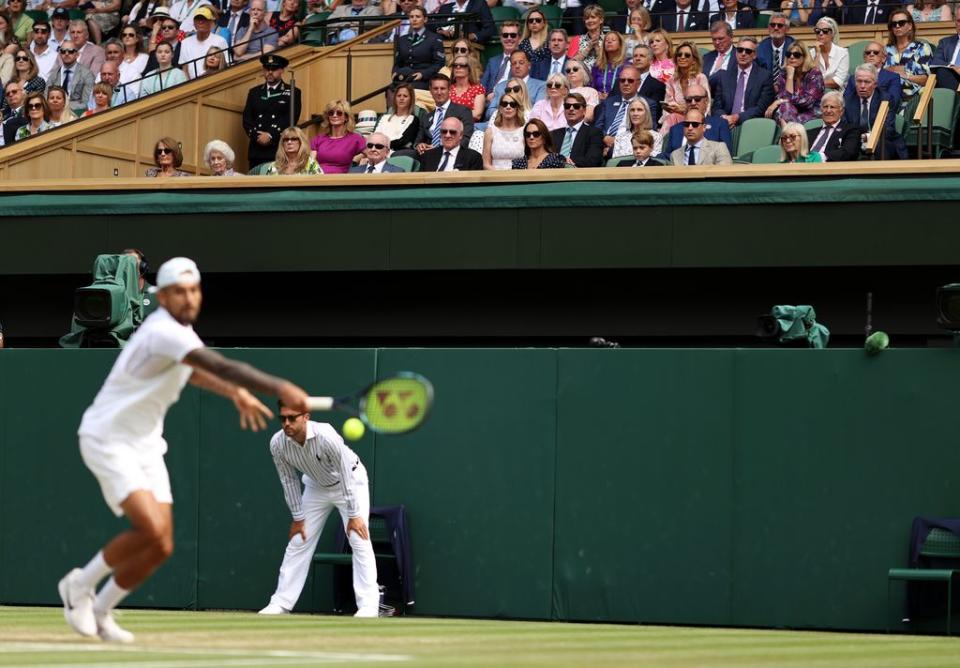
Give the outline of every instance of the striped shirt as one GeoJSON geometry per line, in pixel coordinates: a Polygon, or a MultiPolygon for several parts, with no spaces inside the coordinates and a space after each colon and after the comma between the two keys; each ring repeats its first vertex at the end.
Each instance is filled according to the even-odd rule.
{"type": "Polygon", "coordinates": [[[338,432],[330,424],[308,421],[306,442],[302,445],[286,435],[282,429],[273,436],[270,442],[270,449],[281,483],[285,499],[294,520],[299,521],[304,519],[300,473],[320,487],[329,488],[339,487],[342,491],[350,518],[359,516],[359,506],[352,484],[352,472],[359,464],[359,458],[344,442],[338,432]]]}

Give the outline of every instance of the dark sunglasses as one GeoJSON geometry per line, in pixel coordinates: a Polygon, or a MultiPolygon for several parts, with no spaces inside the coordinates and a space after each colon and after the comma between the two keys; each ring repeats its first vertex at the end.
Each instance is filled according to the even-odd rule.
{"type": "Polygon", "coordinates": [[[366,145],[367,148],[370,149],[382,150],[386,148],[386,145],[377,143],[368,142],[366,145]]]}
{"type": "Polygon", "coordinates": [[[736,52],[739,54],[751,54],[755,53],[755,49],[753,49],[745,47],[736,47],[736,52]]]}
{"type": "Polygon", "coordinates": [[[507,87],[505,88],[505,92],[519,93],[521,91],[521,87],[519,85],[517,86],[507,87]]]}
{"type": "Polygon", "coordinates": [[[334,109],[327,112],[327,116],[330,117],[334,117],[343,116],[344,114],[343,110],[338,109],[334,109]]]}
{"type": "Polygon", "coordinates": [[[698,96],[688,96],[684,98],[685,102],[689,104],[694,103],[698,103],[706,99],[706,95],[700,95],[698,96]]]}
{"type": "Polygon", "coordinates": [[[5,95],[9,97],[10,96],[15,95],[18,91],[19,93],[18,89],[12,89],[5,92],[5,95]]]}
{"type": "Polygon", "coordinates": [[[579,103],[564,103],[564,109],[573,109],[577,110],[582,109],[583,105],[579,103]]]}
{"type": "Polygon", "coordinates": [[[546,85],[547,88],[554,89],[559,89],[564,87],[564,84],[561,82],[555,81],[553,82],[548,82],[546,85]]]}
{"type": "Polygon", "coordinates": [[[634,78],[622,77],[618,79],[618,80],[620,84],[632,84],[638,81],[634,78]]]}
{"type": "Polygon", "coordinates": [[[864,50],[864,54],[865,56],[872,55],[881,55],[883,52],[879,50],[872,49],[870,50],[864,50]]]}
{"type": "Polygon", "coordinates": [[[44,27],[33,27],[33,32],[40,34],[44,34],[49,33],[49,29],[44,27]]]}
{"type": "Polygon", "coordinates": [[[19,55],[14,58],[15,62],[29,62],[29,57],[25,56],[19,56],[19,55]]]}
{"type": "Polygon", "coordinates": [[[530,24],[539,24],[544,22],[544,19],[539,17],[531,17],[527,19],[527,23],[530,24]]]}
{"type": "Polygon", "coordinates": [[[691,58],[693,57],[691,53],[686,52],[682,52],[682,53],[678,52],[675,57],[679,59],[682,58],[686,59],[687,58],[691,58]]]}
{"type": "Polygon", "coordinates": [[[778,29],[782,29],[787,27],[787,24],[778,22],[776,23],[772,22],[767,25],[771,28],[778,29]]]}
{"type": "Polygon", "coordinates": [[[564,69],[564,74],[568,74],[581,71],[579,67],[572,67],[564,69]]]}
{"type": "Polygon", "coordinates": [[[286,415],[282,414],[278,415],[278,419],[281,424],[288,422],[294,422],[298,418],[306,414],[307,413],[296,413],[298,414],[286,415]]]}
{"type": "Polygon", "coordinates": [[[292,136],[294,137],[284,137],[280,140],[283,142],[295,142],[299,143],[300,139],[298,137],[292,136]]]}
{"type": "Polygon", "coordinates": [[[541,131],[537,130],[532,131],[524,131],[524,137],[528,139],[531,138],[538,138],[542,136],[541,131]]]}
{"type": "Polygon", "coordinates": [[[453,50],[454,53],[459,53],[464,54],[469,53],[469,48],[467,47],[454,47],[453,50]]]}
{"type": "Polygon", "coordinates": [[[697,128],[704,124],[702,122],[690,121],[683,121],[682,123],[683,127],[688,128],[697,128]]]}
{"type": "Polygon", "coordinates": [[[803,52],[799,51],[792,51],[787,53],[787,57],[790,58],[803,58],[804,56],[803,52]]]}
{"type": "Polygon", "coordinates": [[[785,134],[781,136],[780,140],[781,142],[790,141],[794,141],[799,139],[799,136],[790,134],[790,135],[785,134]]]}
{"type": "Polygon", "coordinates": [[[27,105],[28,110],[35,110],[42,109],[43,105],[40,103],[35,103],[31,104],[27,105]]]}
{"type": "Polygon", "coordinates": [[[455,68],[465,68],[469,67],[468,64],[464,63],[454,63],[453,66],[455,68]]]}
{"type": "Polygon", "coordinates": [[[58,53],[65,54],[73,54],[77,53],[77,49],[73,48],[60,48],[58,53]]]}
{"type": "Polygon", "coordinates": [[[828,34],[833,32],[832,28],[814,28],[813,32],[818,35],[828,34]]]}
{"type": "Polygon", "coordinates": [[[499,105],[502,109],[507,107],[515,109],[519,109],[519,105],[516,101],[508,100],[502,100],[499,105]]]}
{"type": "Polygon", "coordinates": [[[910,21],[906,20],[896,20],[898,21],[893,21],[892,20],[891,25],[898,28],[902,28],[910,23],[910,21]]]}
{"type": "Polygon", "coordinates": [[[460,132],[459,131],[455,129],[451,129],[447,128],[449,129],[441,129],[440,132],[441,135],[447,135],[451,136],[456,135],[460,132]]]}
{"type": "Polygon", "coordinates": [[[501,39],[515,39],[518,37],[518,33],[501,33],[501,39]]]}
{"type": "Polygon", "coordinates": [[[155,149],[155,154],[158,155],[162,155],[171,154],[174,152],[172,148],[163,147],[161,148],[159,147],[155,149]]]}
{"type": "Polygon", "coordinates": [[[126,32],[122,34],[122,37],[137,37],[137,34],[133,32],[126,32]]]}
{"type": "Polygon", "coordinates": [[[163,25],[160,27],[164,30],[175,30],[179,27],[178,26],[173,24],[165,24],[167,25],[163,25]]]}

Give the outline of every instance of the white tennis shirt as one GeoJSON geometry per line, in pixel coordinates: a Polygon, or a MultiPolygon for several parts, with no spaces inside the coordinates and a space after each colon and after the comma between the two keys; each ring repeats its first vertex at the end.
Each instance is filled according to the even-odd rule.
{"type": "Polygon", "coordinates": [[[179,397],[194,369],[181,363],[186,355],[204,345],[190,325],[182,325],[163,308],[159,306],[156,311],[148,316],[123,349],[93,403],[84,413],[78,434],[95,438],[106,443],[121,443],[153,451],[158,447],[161,454],[166,452],[166,443],[162,440],[163,423],[167,410],[179,397]]]}

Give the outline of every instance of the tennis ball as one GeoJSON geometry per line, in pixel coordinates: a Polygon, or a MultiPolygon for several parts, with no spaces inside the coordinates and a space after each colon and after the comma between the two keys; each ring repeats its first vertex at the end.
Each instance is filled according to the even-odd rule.
{"type": "Polygon", "coordinates": [[[342,429],[342,433],[345,438],[352,441],[356,441],[363,437],[365,431],[365,427],[362,421],[355,417],[351,417],[344,422],[342,429]]]}
{"type": "Polygon", "coordinates": [[[867,338],[865,344],[865,349],[868,355],[875,355],[888,348],[889,346],[889,337],[884,331],[876,331],[867,338]]]}

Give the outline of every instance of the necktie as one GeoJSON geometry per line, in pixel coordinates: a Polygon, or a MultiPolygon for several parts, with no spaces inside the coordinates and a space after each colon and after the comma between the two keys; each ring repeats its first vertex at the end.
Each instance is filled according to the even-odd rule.
{"type": "Polygon", "coordinates": [[[434,124],[432,132],[432,145],[437,147],[440,143],[440,129],[443,117],[443,107],[438,107],[435,112],[434,120],[434,124]]]}
{"type": "Polygon", "coordinates": [[[356,16],[360,15],[361,12],[363,8],[359,8],[353,7],[351,10],[353,15],[356,16]]]}
{"type": "Polygon", "coordinates": [[[722,69],[723,62],[726,57],[718,52],[710,72],[711,76],[722,69]]]}
{"type": "Polygon", "coordinates": [[[825,126],[811,148],[811,152],[821,152],[828,142],[833,131],[834,127],[832,126],[825,126]]]}
{"type": "Polygon", "coordinates": [[[240,17],[240,13],[233,13],[231,16],[230,21],[228,26],[228,30],[231,37],[231,41],[233,41],[233,36],[236,35],[237,24],[240,17]]]}
{"type": "Polygon", "coordinates": [[[862,128],[869,129],[869,114],[868,99],[861,99],[861,105],[860,124],[862,128]]]}
{"type": "Polygon", "coordinates": [[[953,60],[952,64],[956,65],[960,65],[960,49],[956,49],[956,54],[953,60]]]}
{"type": "Polygon", "coordinates": [[[445,151],[443,159],[437,171],[441,172],[445,171],[451,154],[449,151],[445,151]]]}
{"type": "Polygon", "coordinates": [[[508,65],[510,64],[510,59],[504,55],[501,58],[501,62],[497,77],[495,83],[498,83],[504,79],[506,75],[508,65]]]}
{"type": "Polygon", "coordinates": [[[69,96],[70,90],[70,80],[72,72],[69,69],[65,71],[64,76],[63,86],[69,96]]]}
{"type": "Polygon", "coordinates": [[[550,73],[551,75],[560,73],[560,63],[557,59],[552,61],[551,69],[550,73]]]}
{"type": "Polygon", "coordinates": [[[695,154],[696,149],[694,145],[690,145],[688,148],[688,159],[687,164],[691,166],[696,166],[696,152],[695,154]]]}
{"type": "Polygon", "coordinates": [[[678,32],[685,32],[685,11],[680,10],[678,14],[677,29],[678,32]]]}
{"type": "Polygon", "coordinates": [[[560,153],[567,157],[569,157],[574,139],[575,131],[573,127],[568,127],[566,135],[563,140],[561,148],[560,153]]]}
{"type": "Polygon", "coordinates": [[[622,123],[625,117],[629,102],[625,100],[623,100],[615,117],[613,122],[606,132],[607,135],[615,136],[620,131],[622,123]]]}
{"type": "Polygon", "coordinates": [[[775,80],[780,72],[782,67],[781,54],[781,48],[775,47],[774,50],[773,66],[772,71],[773,79],[775,80]]]}
{"type": "Polygon", "coordinates": [[[731,113],[738,114],[743,111],[744,103],[744,97],[746,82],[746,71],[741,69],[740,72],[733,102],[733,107],[731,113]]]}
{"type": "Polygon", "coordinates": [[[873,24],[876,12],[876,3],[870,3],[865,14],[865,25],[873,24]]]}
{"type": "Polygon", "coordinates": [[[372,164],[368,166],[367,173],[374,173],[375,169],[375,166],[372,164]]]}

